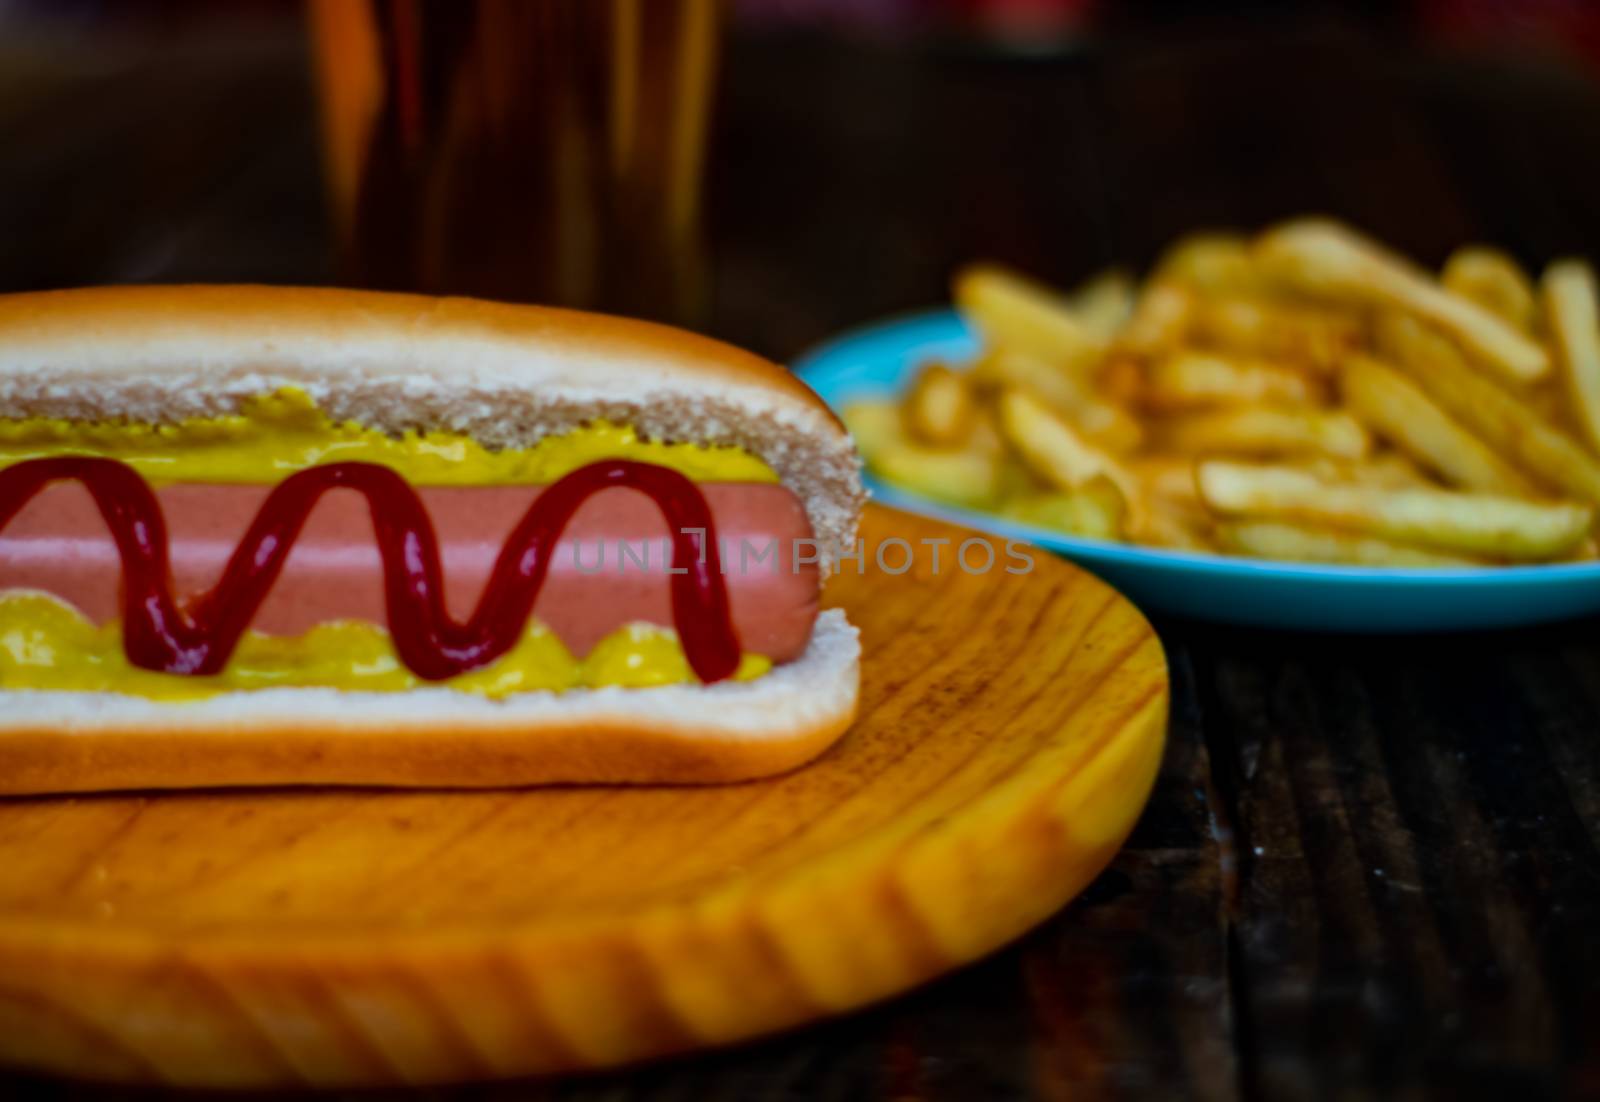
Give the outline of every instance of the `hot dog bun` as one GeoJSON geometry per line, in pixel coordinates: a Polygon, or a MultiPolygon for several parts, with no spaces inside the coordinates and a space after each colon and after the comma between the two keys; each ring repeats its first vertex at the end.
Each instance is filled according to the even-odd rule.
{"type": "MultiPolygon", "coordinates": [[[[806,508],[827,571],[833,546],[853,546],[863,495],[854,448],[839,422],[811,391],[775,364],[712,340],[646,323],[560,310],[457,299],[328,289],[198,286],[106,288],[0,296],[0,418],[126,419],[154,423],[232,413],[245,398],[292,385],[306,391],[330,414],[388,431],[447,428],[496,447],[524,446],[597,418],[629,423],[653,438],[736,444],[765,459],[806,508]]],[[[565,782],[695,783],[740,780],[794,768],[827,747],[854,719],[859,679],[856,632],[838,611],[823,613],[802,656],[751,682],[524,694],[493,701],[440,687],[404,693],[358,693],[312,688],[260,690],[171,703],[111,693],[0,690],[0,793],[89,791],[119,788],[331,783],[415,786],[489,786],[565,782]]]]}
{"type": "Polygon", "coordinates": [[[855,451],[841,423],[810,389],[776,364],[720,342],[664,326],[582,312],[463,299],[352,290],[209,285],[112,287],[0,295],[0,418],[126,419],[155,423],[235,412],[241,399],[290,385],[307,391],[333,418],[354,420],[385,431],[448,428],[496,447],[523,447],[596,418],[631,424],[650,437],[738,445],[766,460],[803,502],[822,547],[851,546],[864,496],[855,451]]]}

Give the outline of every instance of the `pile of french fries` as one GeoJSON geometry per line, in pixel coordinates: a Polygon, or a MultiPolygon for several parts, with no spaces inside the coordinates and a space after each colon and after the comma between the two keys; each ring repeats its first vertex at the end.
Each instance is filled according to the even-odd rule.
{"type": "Polygon", "coordinates": [[[1580,259],[1553,262],[1536,282],[1501,250],[1463,246],[1434,275],[1335,221],[1307,218],[1275,226],[1253,238],[1206,232],[1173,245],[1141,287],[1121,271],[1106,272],[1071,293],[1060,293],[990,264],[968,267],[954,280],[955,305],[982,337],[983,350],[970,365],[926,364],[903,397],[850,404],[843,413],[871,470],[885,481],[938,500],[1077,535],[1284,560],[1419,568],[1594,559],[1596,507],[1600,505],[1600,308],[1594,271],[1580,259]]]}

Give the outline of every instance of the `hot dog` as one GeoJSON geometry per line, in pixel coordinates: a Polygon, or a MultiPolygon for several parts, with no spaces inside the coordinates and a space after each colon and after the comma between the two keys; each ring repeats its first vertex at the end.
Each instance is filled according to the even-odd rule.
{"type": "MultiPolygon", "coordinates": [[[[577,655],[586,654],[601,640],[630,622],[672,625],[667,554],[663,546],[661,517],[643,496],[612,488],[587,500],[564,531],[532,613],[577,655]]],[[[796,497],[782,486],[741,483],[702,484],[716,522],[734,625],[744,649],[782,664],[804,653],[818,609],[818,569],[809,552],[810,526],[796,497]]],[[[353,495],[332,494],[311,513],[280,575],[251,623],[254,631],[293,637],[329,621],[385,622],[384,573],[364,501],[353,495]]],[[[120,558],[93,500],[81,484],[53,484],[24,506],[0,535],[0,565],[6,586],[57,595],[97,624],[118,618],[120,558]]],[[[466,619],[480,599],[494,562],[514,526],[543,488],[497,487],[421,487],[418,492],[439,534],[448,608],[456,619],[466,619]]],[[[182,484],[157,489],[169,532],[174,590],[200,594],[214,586],[267,495],[267,486],[182,484]]]]}
{"type": "Polygon", "coordinates": [[[335,290],[196,287],[102,289],[0,297],[0,792],[270,784],[501,785],[575,781],[706,782],[748,778],[792,767],[821,751],[849,725],[856,704],[858,652],[853,631],[838,612],[819,613],[819,587],[840,548],[851,548],[862,495],[855,454],[841,426],[805,387],[777,366],[712,341],[644,323],[530,307],[335,290]]]}

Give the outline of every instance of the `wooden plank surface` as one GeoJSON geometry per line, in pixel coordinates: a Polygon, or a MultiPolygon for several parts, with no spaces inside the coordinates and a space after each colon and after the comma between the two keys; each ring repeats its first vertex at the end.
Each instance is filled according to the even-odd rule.
{"type": "MultiPolygon", "coordinates": [[[[1426,639],[1315,638],[1158,620],[1174,678],[1169,750],[1151,807],[1116,862],[1077,902],[1010,949],[893,1003],[785,1037],[620,1074],[569,1082],[430,1092],[429,1098],[691,1099],[956,1098],[1600,1098],[1600,650],[1593,621],[1551,630],[1426,639]]],[[[731,53],[712,206],[720,280],[715,332],[783,357],[843,327],[941,300],[952,267],[988,254],[1065,283],[1112,262],[1143,266],[1172,235],[1197,225],[1250,225],[1309,209],[1351,218],[1427,263],[1474,236],[1501,243],[1533,265],[1565,252],[1600,256],[1600,97],[1591,78],[1561,63],[1473,58],[1419,50],[1358,25],[1284,16],[1171,28],[1126,27],[1107,43],[1065,57],[1013,59],[960,49],[906,49],[828,39],[740,41],[731,53]]],[[[226,56],[198,46],[125,61],[24,100],[0,106],[0,286],[15,288],[119,278],[325,278],[310,104],[293,45],[226,56]]],[[[128,1096],[53,1081],[17,1080],[12,1093],[39,1099],[128,1096]]]]}

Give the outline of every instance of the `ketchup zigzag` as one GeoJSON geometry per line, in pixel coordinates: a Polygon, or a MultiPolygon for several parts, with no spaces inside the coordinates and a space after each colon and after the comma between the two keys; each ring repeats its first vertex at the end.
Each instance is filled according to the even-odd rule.
{"type": "Polygon", "coordinates": [[[89,490],[106,522],[122,560],[124,650],[133,666],[176,674],[202,675],[220,673],[278,576],[314,505],[331,488],[352,488],[368,500],[382,561],[389,628],[400,658],[411,671],[425,680],[442,680],[490,663],[520,639],[546,576],[555,544],[576,510],[593,494],[615,486],[643,491],[657,504],[672,532],[671,598],[675,625],[690,666],[703,683],[725,679],[737,669],[741,651],[732,624],[711,512],[703,494],[687,476],[668,468],[632,460],[605,460],[575,470],[549,486],[531,505],[502,548],[476,609],[464,624],[453,620],[444,606],[442,570],[434,527],[418,495],[401,475],[383,466],[361,462],[338,462],[294,473],[272,490],[211,591],[181,604],[171,592],[168,536],[162,506],[141,474],[117,460],[91,457],[29,459],[0,471],[0,531],[43,486],[59,480],[77,480],[89,490]]]}

